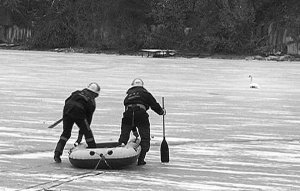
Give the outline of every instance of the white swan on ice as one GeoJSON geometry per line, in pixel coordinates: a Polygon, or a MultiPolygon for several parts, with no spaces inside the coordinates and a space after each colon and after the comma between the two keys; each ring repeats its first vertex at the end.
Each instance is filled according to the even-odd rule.
{"type": "Polygon", "coordinates": [[[255,83],[252,82],[252,77],[253,76],[249,75],[250,81],[250,88],[260,89],[258,88],[260,88],[259,84],[255,83]]]}

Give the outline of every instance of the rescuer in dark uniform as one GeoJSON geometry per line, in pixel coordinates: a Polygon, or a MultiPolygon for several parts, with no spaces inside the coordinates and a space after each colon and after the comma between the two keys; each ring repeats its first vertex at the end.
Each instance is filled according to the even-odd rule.
{"type": "Polygon", "coordinates": [[[89,148],[95,148],[96,145],[92,131],[90,127],[93,115],[96,108],[95,98],[99,96],[100,90],[100,86],[96,83],[90,83],[88,87],[82,90],[78,90],[72,93],[65,101],[65,105],[63,111],[63,131],[58,142],[54,152],[54,158],[55,162],[60,163],[61,161],[61,156],[63,152],[65,146],[67,142],[71,136],[72,128],[75,122],[79,129],[79,134],[78,139],[76,142],[80,143],[83,134],[85,137],[86,142],[89,148]]]}
{"type": "Polygon", "coordinates": [[[138,78],[133,80],[131,85],[132,87],[127,91],[127,95],[124,100],[125,112],[124,110],[122,121],[121,129],[121,133],[119,139],[119,145],[126,145],[128,141],[130,136],[130,132],[133,131],[133,134],[137,137],[139,136],[137,132],[136,127],[137,127],[141,138],[141,142],[140,144],[142,149],[138,161],[138,165],[144,165],[147,163],[144,161],[146,154],[150,148],[150,125],[149,116],[147,112],[149,107],[155,112],[160,115],[165,115],[166,113],[165,109],[163,109],[150,92],[149,92],[144,88],[144,84],[142,80],[138,78]]]}

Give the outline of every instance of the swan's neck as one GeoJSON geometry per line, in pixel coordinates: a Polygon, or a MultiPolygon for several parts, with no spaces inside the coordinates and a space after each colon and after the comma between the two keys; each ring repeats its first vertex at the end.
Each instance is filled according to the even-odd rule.
{"type": "Polygon", "coordinates": [[[252,82],[252,76],[250,76],[250,85],[252,82]]]}

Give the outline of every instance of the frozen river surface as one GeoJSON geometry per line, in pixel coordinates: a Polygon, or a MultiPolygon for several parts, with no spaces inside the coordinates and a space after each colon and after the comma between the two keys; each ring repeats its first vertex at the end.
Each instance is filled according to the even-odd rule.
{"type": "Polygon", "coordinates": [[[0,190],[8,191],[13,190],[61,190],[66,191],[93,190],[168,190],[183,191],[190,190],[213,191],[300,191],[300,62],[279,62],[175,58],[165,59],[128,56],[22,51],[0,50],[0,123],[0,190]],[[160,163],[160,146],[162,139],[162,118],[149,110],[151,125],[151,148],[146,158],[147,166],[135,166],[122,170],[88,170],[74,168],[68,160],[68,152],[75,140],[78,129],[74,127],[72,136],[65,149],[61,164],[53,163],[53,151],[62,131],[62,124],[52,129],[46,128],[61,117],[64,100],[72,91],[86,87],[92,81],[98,82],[102,89],[94,116],[92,127],[97,142],[117,140],[119,134],[125,93],[136,76],[142,78],[147,89],[160,101],[165,96],[166,118],[166,137],[170,150],[170,163],[160,163]],[[259,83],[262,89],[249,89],[250,73],[253,77],[253,82],[259,83]]]}

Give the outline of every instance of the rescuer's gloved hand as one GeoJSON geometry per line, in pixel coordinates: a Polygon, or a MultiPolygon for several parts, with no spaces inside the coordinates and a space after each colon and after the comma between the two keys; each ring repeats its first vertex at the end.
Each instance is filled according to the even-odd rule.
{"type": "Polygon", "coordinates": [[[76,147],[80,144],[82,140],[83,134],[78,134],[78,137],[75,143],[74,144],[75,148],[76,147]]]}
{"type": "Polygon", "coordinates": [[[133,131],[133,135],[137,138],[139,137],[139,133],[137,131],[133,131]]]}
{"type": "Polygon", "coordinates": [[[163,114],[161,115],[166,115],[166,110],[167,109],[163,108],[163,114]]]}

